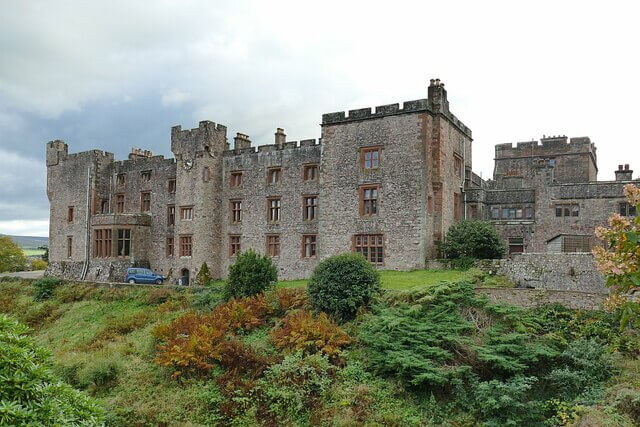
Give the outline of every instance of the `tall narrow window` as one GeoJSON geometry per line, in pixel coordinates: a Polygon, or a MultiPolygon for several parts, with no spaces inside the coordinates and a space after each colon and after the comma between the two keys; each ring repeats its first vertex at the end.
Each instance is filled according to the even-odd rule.
{"type": "Polygon", "coordinates": [[[230,200],[231,219],[232,223],[240,223],[242,220],[242,201],[240,200],[232,200],[231,202],[230,200]]]}
{"type": "Polygon", "coordinates": [[[241,245],[240,240],[241,236],[237,235],[230,235],[229,238],[229,256],[231,257],[235,257],[241,250],[241,245]]]}
{"type": "Polygon", "coordinates": [[[175,225],[175,206],[173,205],[169,205],[167,209],[167,224],[168,226],[172,226],[175,225]]]}
{"type": "Polygon", "coordinates": [[[497,207],[492,207],[491,210],[491,218],[494,219],[499,219],[500,211],[501,210],[497,207]]]}
{"type": "Polygon", "coordinates": [[[130,256],[131,246],[131,229],[117,229],[117,256],[123,257],[130,256]]]}
{"type": "Polygon", "coordinates": [[[181,220],[192,220],[193,218],[193,207],[191,206],[183,206],[185,207],[180,207],[180,216],[181,220]]]}
{"type": "MultiPolygon", "coordinates": [[[[454,193],[454,219],[459,220],[457,219],[461,219],[462,215],[462,211],[461,194],[459,193],[454,193]]],[[[514,212],[515,214],[515,209],[514,212]]]]}
{"type": "Polygon", "coordinates": [[[303,175],[303,180],[306,181],[314,181],[318,179],[318,165],[313,164],[311,165],[306,165],[304,166],[303,175]]]}
{"type": "Polygon", "coordinates": [[[353,237],[354,252],[363,255],[366,259],[375,264],[381,264],[384,262],[383,235],[376,234],[376,235],[359,234],[353,237]]]}
{"type": "Polygon", "coordinates": [[[267,200],[268,206],[268,218],[269,222],[279,222],[281,218],[281,198],[270,198],[267,200]]]}
{"type": "Polygon", "coordinates": [[[376,169],[380,166],[381,151],[379,147],[370,147],[366,148],[362,148],[360,152],[361,162],[361,167],[364,169],[376,169]]]}
{"type": "Polygon", "coordinates": [[[146,170],[148,171],[142,171],[141,174],[141,180],[145,182],[150,182],[151,180],[151,170],[146,170]]]}
{"type": "Polygon", "coordinates": [[[123,186],[125,183],[125,174],[123,173],[117,175],[117,185],[119,186],[123,186]]]}
{"type": "Polygon", "coordinates": [[[230,173],[230,187],[238,187],[242,186],[242,171],[235,171],[230,173]]]}
{"type": "Polygon", "coordinates": [[[378,205],[379,185],[373,186],[364,186],[360,187],[360,214],[366,216],[370,216],[378,214],[378,205]]]}
{"type": "Polygon", "coordinates": [[[168,182],[168,192],[171,193],[175,193],[176,189],[176,179],[169,179],[168,182]]]}
{"type": "Polygon", "coordinates": [[[306,221],[312,221],[317,219],[318,197],[314,195],[312,196],[303,196],[303,219],[306,221]]]}
{"type": "Polygon", "coordinates": [[[148,212],[150,211],[151,203],[151,193],[149,192],[141,192],[141,212],[148,212]]]}
{"type": "Polygon", "coordinates": [[[267,235],[267,254],[270,256],[279,256],[280,254],[280,236],[278,235],[267,235]]]}
{"type": "Polygon", "coordinates": [[[67,221],[70,223],[73,222],[74,216],[74,206],[69,206],[68,209],[67,221]]]}
{"type": "Polygon", "coordinates": [[[94,257],[98,258],[102,258],[111,257],[112,245],[112,229],[96,229],[94,232],[94,257]]]}
{"type": "Polygon", "coordinates": [[[166,253],[167,257],[172,257],[174,254],[174,238],[172,237],[167,237],[166,242],[166,253]]]}
{"type": "Polygon", "coordinates": [[[279,166],[278,168],[272,168],[268,169],[267,174],[267,183],[270,184],[275,184],[281,182],[282,170],[279,166]]]}
{"type": "Polygon", "coordinates": [[[67,258],[71,258],[72,256],[72,252],[73,240],[72,236],[68,236],[67,239],[67,258]]]}
{"type": "Polygon", "coordinates": [[[180,256],[183,257],[188,257],[192,256],[192,236],[180,236],[180,256]]]}
{"type": "Polygon", "coordinates": [[[109,203],[108,199],[102,199],[101,202],[101,213],[104,214],[109,213],[109,203]]]}
{"type": "Polygon", "coordinates": [[[124,194],[117,194],[116,197],[116,212],[119,213],[124,213],[125,199],[125,198],[124,194]]]}
{"type": "Polygon", "coordinates": [[[302,257],[307,258],[316,257],[316,241],[317,235],[313,234],[311,235],[302,235],[302,257]]]}
{"type": "Polygon", "coordinates": [[[202,176],[203,182],[209,182],[210,180],[211,175],[209,167],[204,167],[203,170],[203,178],[202,176]]]}

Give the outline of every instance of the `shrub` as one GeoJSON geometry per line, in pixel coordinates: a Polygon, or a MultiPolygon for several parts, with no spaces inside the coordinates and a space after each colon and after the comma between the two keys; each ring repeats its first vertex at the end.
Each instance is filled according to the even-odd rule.
{"type": "Polygon", "coordinates": [[[79,388],[89,388],[93,390],[98,389],[105,389],[114,386],[117,380],[119,374],[122,370],[122,364],[118,358],[114,356],[112,357],[94,358],[78,368],[76,372],[76,376],[79,388]]]}
{"type": "Polygon", "coordinates": [[[257,387],[260,391],[263,402],[268,411],[275,419],[277,425],[301,425],[308,424],[308,412],[318,406],[327,394],[331,381],[329,374],[330,367],[327,358],[318,354],[304,357],[298,352],[285,357],[281,363],[269,367],[264,373],[264,377],[257,382],[257,387]]]}
{"type": "Polygon", "coordinates": [[[533,386],[537,381],[536,377],[517,376],[506,381],[493,380],[479,383],[476,387],[474,394],[474,400],[478,406],[479,418],[485,421],[482,425],[489,426],[515,426],[530,425],[541,420],[542,416],[540,403],[526,399],[533,386]]]}
{"type": "Polygon", "coordinates": [[[308,289],[311,302],[315,310],[324,312],[330,315],[340,323],[354,318],[359,308],[369,302],[374,292],[380,290],[380,275],[371,264],[363,257],[359,255],[346,253],[328,258],[321,262],[315,269],[309,282],[308,289]]]}
{"type": "Polygon", "coordinates": [[[441,244],[440,248],[447,258],[465,258],[486,259],[501,258],[505,252],[505,247],[499,235],[492,224],[486,221],[472,220],[463,220],[450,227],[446,236],[445,242],[441,244]]]}
{"type": "Polygon", "coordinates": [[[20,271],[24,269],[26,263],[26,259],[22,250],[9,236],[0,236],[0,272],[11,272],[20,271]]]}
{"type": "Polygon", "coordinates": [[[272,340],[276,348],[292,351],[299,351],[306,355],[318,353],[318,352],[334,358],[340,354],[341,348],[349,344],[351,340],[347,334],[337,325],[322,312],[315,319],[311,312],[300,310],[289,314],[284,318],[280,327],[274,330],[271,335],[272,340]]]}
{"type": "Polygon", "coordinates": [[[94,287],[82,284],[76,283],[71,284],[65,284],[56,288],[55,292],[55,296],[57,300],[63,303],[68,303],[73,302],[80,301],[91,298],[95,291],[94,287]]]}
{"type": "Polygon", "coordinates": [[[615,406],[620,412],[625,414],[629,416],[636,424],[636,425],[640,425],[640,391],[636,390],[627,389],[623,389],[616,394],[615,406]]]}
{"type": "Polygon", "coordinates": [[[210,313],[188,313],[165,325],[160,325],[154,329],[153,334],[159,342],[156,363],[174,368],[173,378],[179,377],[185,372],[200,375],[208,374],[216,364],[223,366],[236,363],[240,360],[235,353],[239,351],[236,344],[230,343],[236,333],[248,331],[264,324],[265,319],[270,312],[270,306],[262,294],[254,297],[238,299],[233,299],[226,303],[218,306],[210,313]]]}
{"type": "Polygon", "coordinates": [[[158,305],[166,302],[171,296],[173,292],[169,289],[165,288],[156,288],[149,291],[146,297],[147,304],[154,305],[158,305]]]}
{"type": "Polygon", "coordinates": [[[103,411],[95,401],[56,378],[50,368],[50,353],[36,345],[33,339],[26,335],[28,328],[4,315],[0,315],[0,403],[0,425],[101,425],[104,416],[103,411]]]}
{"type": "Polygon", "coordinates": [[[36,260],[38,259],[31,261],[31,269],[34,270],[45,270],[47,267],[47,262],[43,260],[36,260]]]}
{"type": "Polygon", "coordinates": [[[278,313],[279,314],[283,314],[290,310],[300,309],[305,307],[308,303],[308,297],[306,289],[302,288],[278,288],[273,292],[268,294],[267,297],[275,307],[278,313]]]}
{"type": "Polygon", "coordinates": [[[39,305],[37,304],[29,307],[22,313],[17,316],[28,325],[32,327],[37,327],[42,325],[59,317],[62,313],[61,311],[57,311],[58,307],[59,307],[57,303],[49,301],[39,305]]]}
{"type": "Polygon", "coordinates": [[[211,288],[195,294],[193,305],[195,307],[202,310],[211,310],[221,303],[224,299],[222,292],[215,288],[211,288]]]}
{"type": "Polygon", "coordinates": [[[277,282],[277,270],[270,257],[260,255],[251,249],[249,251],[238,254],[235,263],[229,267],[229,275],[225,285],[225,294],[228,298],[233,297],[242,297],[254,295],[263,292],[273,285],[277,282]]]}
{"type": "Polygon", "coordinates": [[[207,286],[212,279],[207,265],[206,263],[207,262],[203,263],[196,277],[196,284],[202,286],[207,286]]]}
{"type": "Polygon", "coordinates": [[[51,298],[54,294],[55,288],[63,282],[59,279],[55,278],[44,278],[36,280],[32,283],[35,289],[34,296],[34,300],[39,301],[51,298]]]}
{"type": "Polygon", "coordinates": [[[121,316],[109,318],[101,332],[94,338],[93,343],[112,339],[120,335],[124,335],[142,327],[152,321],[151,313],[147,310],[144,310],[136,313],[130,316],[125,317],[121,316]]]}

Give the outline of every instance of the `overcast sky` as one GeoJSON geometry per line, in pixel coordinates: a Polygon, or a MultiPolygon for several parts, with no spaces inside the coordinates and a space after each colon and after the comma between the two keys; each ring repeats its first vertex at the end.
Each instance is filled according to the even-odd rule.
{"type": "Polygon", "coordinates": [[[0,234],[48,235],[48,202],[46,195],[45,143],[56,138],[67,141],[71,153],[95,148],[111,151],[121,160],[136,145],[170,157],[170,127],[179,124],[186,128],[196,127],[199,120],[210,120],[227,125],[230,139],[237,132],[249,133],[254,145],[272,143],[275,127],[283,127],[290,140],[320,137],[321,113],[427,98],[428,79],[437,77],[446,83],[451,109],[474,133],[473,167],[486,178],[492,176],[494,144],[538,139],[543,135],[589,136],[598,145],[599,179],[612,179],[617,163],[628,163],[640,173],[640,146],[638,142],[638,103],[640,95],[638,2],[539,1],[531,2],[502,1],[334,2],[254,2],[234,1],[222,6],[210,1],[27,1],[0,0],[0,234]]]}

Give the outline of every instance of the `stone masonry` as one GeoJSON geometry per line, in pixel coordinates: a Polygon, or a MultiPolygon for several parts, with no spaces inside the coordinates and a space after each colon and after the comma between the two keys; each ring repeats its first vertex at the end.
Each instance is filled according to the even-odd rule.
{"type": "Polygon", "coordinates": [[[471,180],[471,131],[450,112],[445,85],[436,79],[430,82],[427,99],[322,115],[321,140],[287,141],[283,129],[277,128],[274,144],[253,147],[248,136],[239,132],[230,147],[225,126],[205,120],[189,131],[177,126],[171,129],[171,148],[175,159],[165,159],[146,150],[134,149],[127,160],[115,161],[112,153],[95,150],[69,155],[67,143],[58,140],[47,143],[47,192],[50,202],[50,274],[76,279],[120,281],[129,266],[148,266],[174,281],[180,277],[194,278],[205,262],[214,277],[225,277],[237,251],[251,248],[272,255],[281,279],[308,277],[319,260],[342,252],[357,251],[384,269],[424,268],[426,259],[437,255],[437,245],[451,224],[464,216],[463,195],[471,180]]]}

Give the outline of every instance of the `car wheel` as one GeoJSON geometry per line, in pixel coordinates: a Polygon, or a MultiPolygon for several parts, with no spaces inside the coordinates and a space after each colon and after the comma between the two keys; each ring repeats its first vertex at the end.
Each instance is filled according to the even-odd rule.
{"type": "Polygon", "coordinates": [[[158,285],[161,285],[162,283],[162,279],[157,279],[155,283],[158,285]]]}
{"type": "Polygon", "coordinates": [[[135,280],[136,279],[131,279],[127,282],[130,284],[134,284],[136,283],[135,280]]]}

